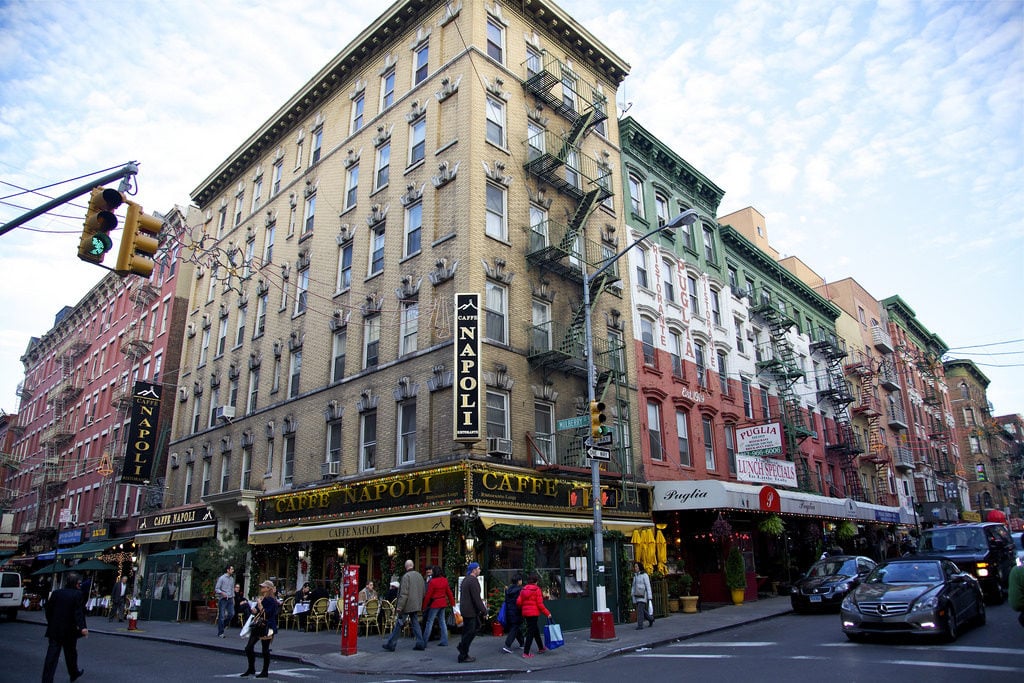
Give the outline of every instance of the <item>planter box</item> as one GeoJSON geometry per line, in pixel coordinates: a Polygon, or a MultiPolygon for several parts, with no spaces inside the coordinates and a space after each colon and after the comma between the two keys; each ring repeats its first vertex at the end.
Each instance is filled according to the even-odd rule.
{"type": "Polygon", "coordinates": [[[218,608],[213,608],[203,605],[195,605],[193,608],[193,619],[198,622],[215,624],[217,622],[218,612],[218,608]]]}

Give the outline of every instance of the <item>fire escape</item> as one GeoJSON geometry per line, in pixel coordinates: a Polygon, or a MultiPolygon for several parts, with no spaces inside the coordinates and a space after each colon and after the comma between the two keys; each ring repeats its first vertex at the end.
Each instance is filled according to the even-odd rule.
{"type": "MultiPolygon", "coordinates": [[[[585,230],[594,207],[612,196],[611,166],[584,154],[581,143],[594,126],[606,119],[606,99],[601,92],[574,73],[571,66],[546,54],[541,65],[522,83],[525,90],[539,105],[531,115],[531,135],[525,142],[526,151],[525,172],[536,180],[539,187],[550,187],[569,199],[571,208],[564,223],[546,218],[528,227],[529,241],[526,257],[530,265],[575,287],[581,294],[584,267],[589,275],[604,266],[617,252],[617,245],[610,235],[602,235],[599,242],[588,238],[585,230]],[[561,135],[551,131],[552,123],[542,116],[545,107],[566,122],[569,128],[561,135]]],[[[638,501],[636,476],[627,426],[630,413],[625,340],[594,333],[593,344],[597,399],[607,404],[614,423],[610,462],[604,472],[620,477],[623,501],[633,503],[638,501]]],[[[531,366],[547,373],[560,372],[587,379],[584,320],[585,316],[581,295],[569,321],[535,320],[530,329],[529,361],[531,366]]],[[[579,413],[581,426],[574,431],[527,435],[532,460],[537,467],[573,471],[589,468],[585,442],[589,437],[589,420],[582,426],[586,409],[581,403],[579,413]]],[[[589,281],[592,310],[606,290],[621,287],[618,270],[614,264],[599,276],[589,281]]],[[[538,203],[551,206],[541,191],[538,203]]]]}
{"type": "Polygon", "coordinates": [[[788,337],[788,330],[797,324],[780,306],[773,303],[767,289],[751,294],[751,315],[760,319],[769,331],[770,344],[769,353],[763,355],[764,359],[756,362],[757,371],[774,383],[778,396],[788,459],[796,463],[799,489],[806,491],[812,491],[810,470],[806,457],[797,457],[800,444],[812,434],[807,426],[799,400],[793,388],[796,382],[805,375],[797,364],[792,343],[788,337]]]}
{"type": "Polygon", "coordinates": [[[811,351],[820,353],[825,359],[826,374],[825,381],[819,384],[817,395],[818,401],[825,401],[832,410],[836,431],[836,438],[827,444],[826,453],[828,460],[839,468],[843,478],[846,496],[858,501],[864,501],[864,493],[862,488],[855,456],[863,452],[851,422],[848,407],[854,400],[849,383],[845,377],[844,362],[848,355],[844,342],[838,339],[834,334],[823,329],[819,329],[814,340],[810,345],[811,351]]]}
{"type": "Polygon", "coordinates": [[[928,416],[927,435],[933,450],[934,459],[933,468],[935,474],[945,482],[951,482],[957,473],[957,464],[950,455],[950,446],[952,438],[951,429],[944,419],[943,399],[939,386],[939,378],[937,374],[938,361],[930,354],[920,353],[914,355],[914,363],[922,379],[924,386],[922,401],[927,407],[926,412],[928,416]]]}

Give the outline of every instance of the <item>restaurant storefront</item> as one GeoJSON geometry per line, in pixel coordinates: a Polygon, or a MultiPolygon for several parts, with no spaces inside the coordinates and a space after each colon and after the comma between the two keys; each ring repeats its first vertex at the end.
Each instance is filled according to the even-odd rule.
{"type": "MultiPolygon", "coordinates": [[[[584,488],[589,491],[589,478],[546,474],[531,470],[485,463],[466,462],[257,498],[256,515],[249,539],[257,572],[279,582],[288,593],[307,580],[337,587],[342,553],[347,564],[359,565],[359,586],[372,579],[381,593],[393,577],[401,575],[405,559],[412,559],[421,573],[429,565],[440,565],[453,583],[471,560],[483,565],[485,593],[502,588],[517,571],[537,569],[551,609],[566,629],[589,626],[593,603],[591,572],[592,509],[574,505],[584,488]]],[[[604,483],[609,502],[603,509],[609,607],[614,613],[618,604],[624,543],[634,529],[651,525],[649,488],[639,487],[633,500],[626,504],[616,481],[604,483]]]]}

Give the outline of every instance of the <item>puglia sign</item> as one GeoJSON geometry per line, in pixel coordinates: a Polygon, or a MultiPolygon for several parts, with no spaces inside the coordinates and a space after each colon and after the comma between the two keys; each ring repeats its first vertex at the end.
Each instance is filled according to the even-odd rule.
{"type": "Polygon", "coordinates": [[[157,442],[157,428],[161,397],[161,385],[137,381],[133,387],[131,417],[124,465],[121,477],[122,483],[141,484],[148,484],[151,480],[157,442]]]}
{"type": "Polygon", "coordinates": [[[782,441],[782,432],[780,423],[773,422],[742,428],[735,429],[737,444],[737,454],[763,457],[783,454],[782,441]]]}
{"type": "Polygon", "coordinates": [[[455,332],[454,357],[455,369],[454,412],[455,417],[454,430],[454,440],[462,442],[475,442],[481,439],[480,397],[481,370],[480,357],[480,293],[455,293],[455,332]]]}

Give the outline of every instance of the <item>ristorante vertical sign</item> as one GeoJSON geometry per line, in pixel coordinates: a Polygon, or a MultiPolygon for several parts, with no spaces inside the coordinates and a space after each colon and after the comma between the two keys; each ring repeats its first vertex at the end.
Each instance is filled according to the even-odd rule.
{"type": "Polygon", "coordinates": [[[454,358],[455,368],[454,415],[454,441],[473,442],[481,439],[480,398],[481,367],[480,360],[480,293],[455,293],[455,331],[454,358]]]}
{"type": "Polygon", "coordinates": [[[137,381],[133,388],[131,417],[124,465],[121,477],[122,483],[145,484],[151,480],[157,445],[157,428],[161,397],[161,389],[160,385],[137,381]]]}

